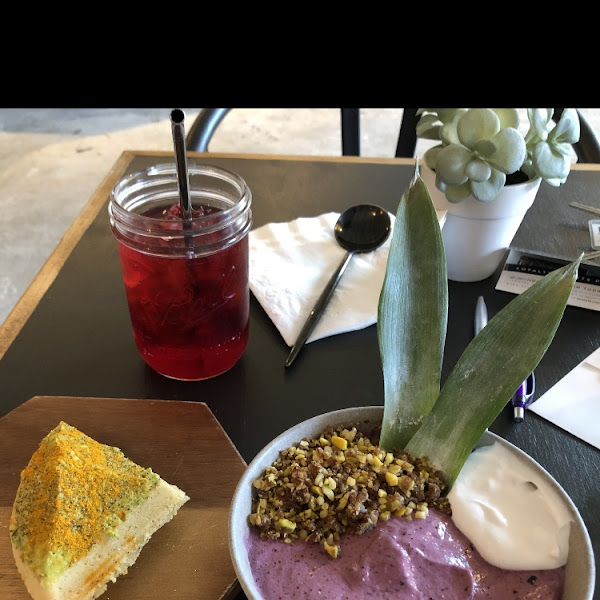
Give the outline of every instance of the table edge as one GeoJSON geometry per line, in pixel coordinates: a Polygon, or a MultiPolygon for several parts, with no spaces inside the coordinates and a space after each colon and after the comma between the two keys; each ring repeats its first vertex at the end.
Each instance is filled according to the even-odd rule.
{"type": "Polygon", "coordinates": [[[83,209],[67,230],[56,247],[48,258],[0,327],[0,360],[2,358],[40,301],[55,279],[70,254],[98,213],[105,201],[108,193],[123,174],[135,155],[132,151],[124,151],[115,163],[83,209]]]}

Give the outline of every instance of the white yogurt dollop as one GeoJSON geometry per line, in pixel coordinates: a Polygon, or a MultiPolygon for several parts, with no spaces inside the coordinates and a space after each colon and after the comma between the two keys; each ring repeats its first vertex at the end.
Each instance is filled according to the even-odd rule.
{"type": "Polygon", "coordinates": [[[452,518],[457,526],[469,539],[487,562],[503,569],[552,569],[564,565],[567,559],[571,518],[562,498],[551,484],[543,479],[526,464],[515,460],[510,450],[495,441],[491,446],[476,449],[467,460],[448,495],[452,510],[452,518]]]}

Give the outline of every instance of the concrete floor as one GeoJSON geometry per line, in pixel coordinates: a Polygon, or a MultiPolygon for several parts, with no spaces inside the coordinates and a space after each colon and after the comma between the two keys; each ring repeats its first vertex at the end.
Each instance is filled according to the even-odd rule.
{"type": "MultiPolygon", "coordinates": [[[[124,149],[173,151],[169,117],[171,108],[67,109],[6,109],[0,109],[0,324],[4,321],[65,232],[102,181],[124,149]]],[[[210,146],[210,150],[220,152],[341,156],[339,109],[285,109],[235,109],[223,121],[210,146]]],[[[361,109],[361,152],[364,157],[394,157],[402,109],[361,109]]],[[[581,109],[595,130],[600,133],[600,109],[581,109]]],[[[186,126],[190,126],[199,109],[186,109],[186,126]]],[[[418,145],[417,153],[425,146],[418,145]]]]}

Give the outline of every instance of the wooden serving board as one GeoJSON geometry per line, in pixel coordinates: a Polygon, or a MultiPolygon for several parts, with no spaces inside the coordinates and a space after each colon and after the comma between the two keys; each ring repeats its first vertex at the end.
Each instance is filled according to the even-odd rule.
{"type": "Polygon", "coordinates": [[[102,443],[120,448],[127,457],[144,467],[150,467],[164,479],[185,491],[191,498],[171,521],[153,535],[128,573],[109,585],[101,600],[176,600],[217,599],[234,597],[240,589],[231,562],[228,543],[228,513],[234,489],[246,466],[236,449],[206,404],[176,401],[36,396],[0,419],[0,599],[29,600],[29,596],[14,563],[8,531],[10,515],[22,471],[44,436],[62,420],[102,443]]]}

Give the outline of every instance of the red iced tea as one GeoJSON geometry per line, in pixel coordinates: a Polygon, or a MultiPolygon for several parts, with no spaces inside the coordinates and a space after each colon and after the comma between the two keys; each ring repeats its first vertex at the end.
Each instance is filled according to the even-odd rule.
{"type": "MultiPolygon", "coordinates": [[[[185,380],[198,380],[216,376],[228,370],[239,360],[247,345],[249,320],[248,265],[248,237],[245,235],[235,243],[210,254],[192,257],[150,254],[130,247],[119,240],[118,248],[136,345],[147,364],[159,373],[173,378],[185,380]]],[[[163,220],[165,228],[183,226],[177,204],[157,214],[155,208],[140,214],[145,217],[158,217],[163,220]]],[[[207,206],[195,206],[193,217],[210,215],[220,210],[207,206]]],[[[165,238],[164,245],[173,241],[165,238]]]]}

